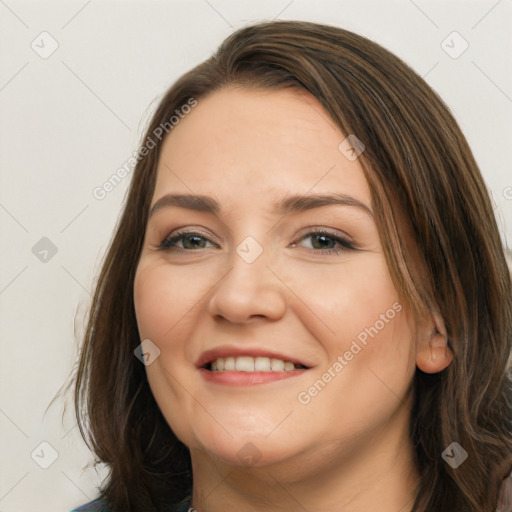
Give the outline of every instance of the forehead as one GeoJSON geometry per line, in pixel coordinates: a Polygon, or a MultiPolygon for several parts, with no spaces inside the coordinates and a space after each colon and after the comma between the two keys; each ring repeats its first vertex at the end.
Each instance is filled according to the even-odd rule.
{"type": "Polygon", "coordinates": [[[229,87],[217,91],[198,101],[197,106],[177,124],[164,141],[159,159],[155,197],[171,191],[214,194],[223,199],[258,202],[282,196],[284,193],[331,192],[348,193],[369,204],[370,193],[362,168],[357,160],[349,160],[339,147],[345,137],[315,97],[305,91],[288,89],[270,90],[229,87]]]}

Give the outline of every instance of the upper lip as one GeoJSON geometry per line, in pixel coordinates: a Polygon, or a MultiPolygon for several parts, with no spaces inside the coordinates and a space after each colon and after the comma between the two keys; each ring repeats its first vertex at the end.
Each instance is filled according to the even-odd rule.
{"type": "Polygon", "coordinates": [[[195,363],[198,368],[205,367],[220,357],[235,357],[244,356],[273,358],[291,362],[298,366],[303,366],[308,369],[311,365],[294,357],[290,356],[260,347],[245,347],[224,345],[222,346],[207,350],[202,353],[195,363]]]}

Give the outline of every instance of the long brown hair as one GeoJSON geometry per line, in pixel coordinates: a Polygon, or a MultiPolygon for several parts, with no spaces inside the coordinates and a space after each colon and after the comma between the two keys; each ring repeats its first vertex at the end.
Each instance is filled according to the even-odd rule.
{"type": "Polygon", "coordinates": [[[373,41],[337,27],[300,21],[271,21],[244,27],[229,36],[211,57],[178,79],[163,97],[146,131],[144,142],[152,138],[155,148],[139,155],[124,208],[98,278],[88,320],[75,386],[75,409],[82,435],[99,460],[107,464],[111,471],[100,492],[113,511],[158,510],[174,506],[191,495],[192,479],[189,450],[177,439],[163,417],[151,393],[144,367],[133,354],[140,341],[134,311],[133,282],[143,242],[162,141],[154,136],[155,130],[169,121],[174,112],[192,99],[198,101],[219,88],[231,85],[272,89],[299,87],[316,96],[343,134],[355,134],[366,146],[359,158],[371,189],[373,208],[388,265],[396,287],[418,317],[426,312],[443,316],[454,361],[443,371],[432,375],[416,370],[410,432],[420,477],[413,512],[495,512],[500,484],[512,470],[512,383],[507,367],[512,349],[512,294],[510,273],[486,186],[462,131],[439,96],[405,63],[373,41]],[[468,459],[455,469],[442,460],[442,452],[455,441],[468,453],[468,459]],[[404,242],[405,229],[412,235],[412,245],[404,242]]]}

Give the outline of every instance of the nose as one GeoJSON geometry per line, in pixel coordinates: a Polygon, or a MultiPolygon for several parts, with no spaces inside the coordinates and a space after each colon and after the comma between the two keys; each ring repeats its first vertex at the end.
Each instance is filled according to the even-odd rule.
{"type": "Polygon", "coordinates": [[[213,290],[208,306],[210,314],[215,317],[220,317],[232,323],[247,323],[258,317],[264,317],[270,320],[277,320],[285,314],[287,304],[285,296],[286,286],[277,276],[275,271],[269,270],[264,253],[254,261],[250,262],[245,261],[238,253],[233,252],[231,267],[213,290]]]}

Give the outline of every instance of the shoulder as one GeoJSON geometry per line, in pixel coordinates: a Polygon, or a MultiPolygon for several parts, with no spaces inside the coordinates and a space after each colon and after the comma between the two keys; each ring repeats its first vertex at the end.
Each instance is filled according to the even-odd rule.
{"type": "MultiPolygon", "coordinates": [[[[109,512],[109,509],[105,501],[101,499],[97,499],[88,503],[73,509],[69,512],[109,512]]],[[[187,503],[183,503],[179,505],[177,512],[188,512],[190,505],[187,501],[187,503]]]]}
{"type": "Polygon", "coordinates": [[[73,509],[69,512],[109,512],[108,506],[107,506],[105,501],[101,499],[97,499],[88,503],[73,509]]]}

